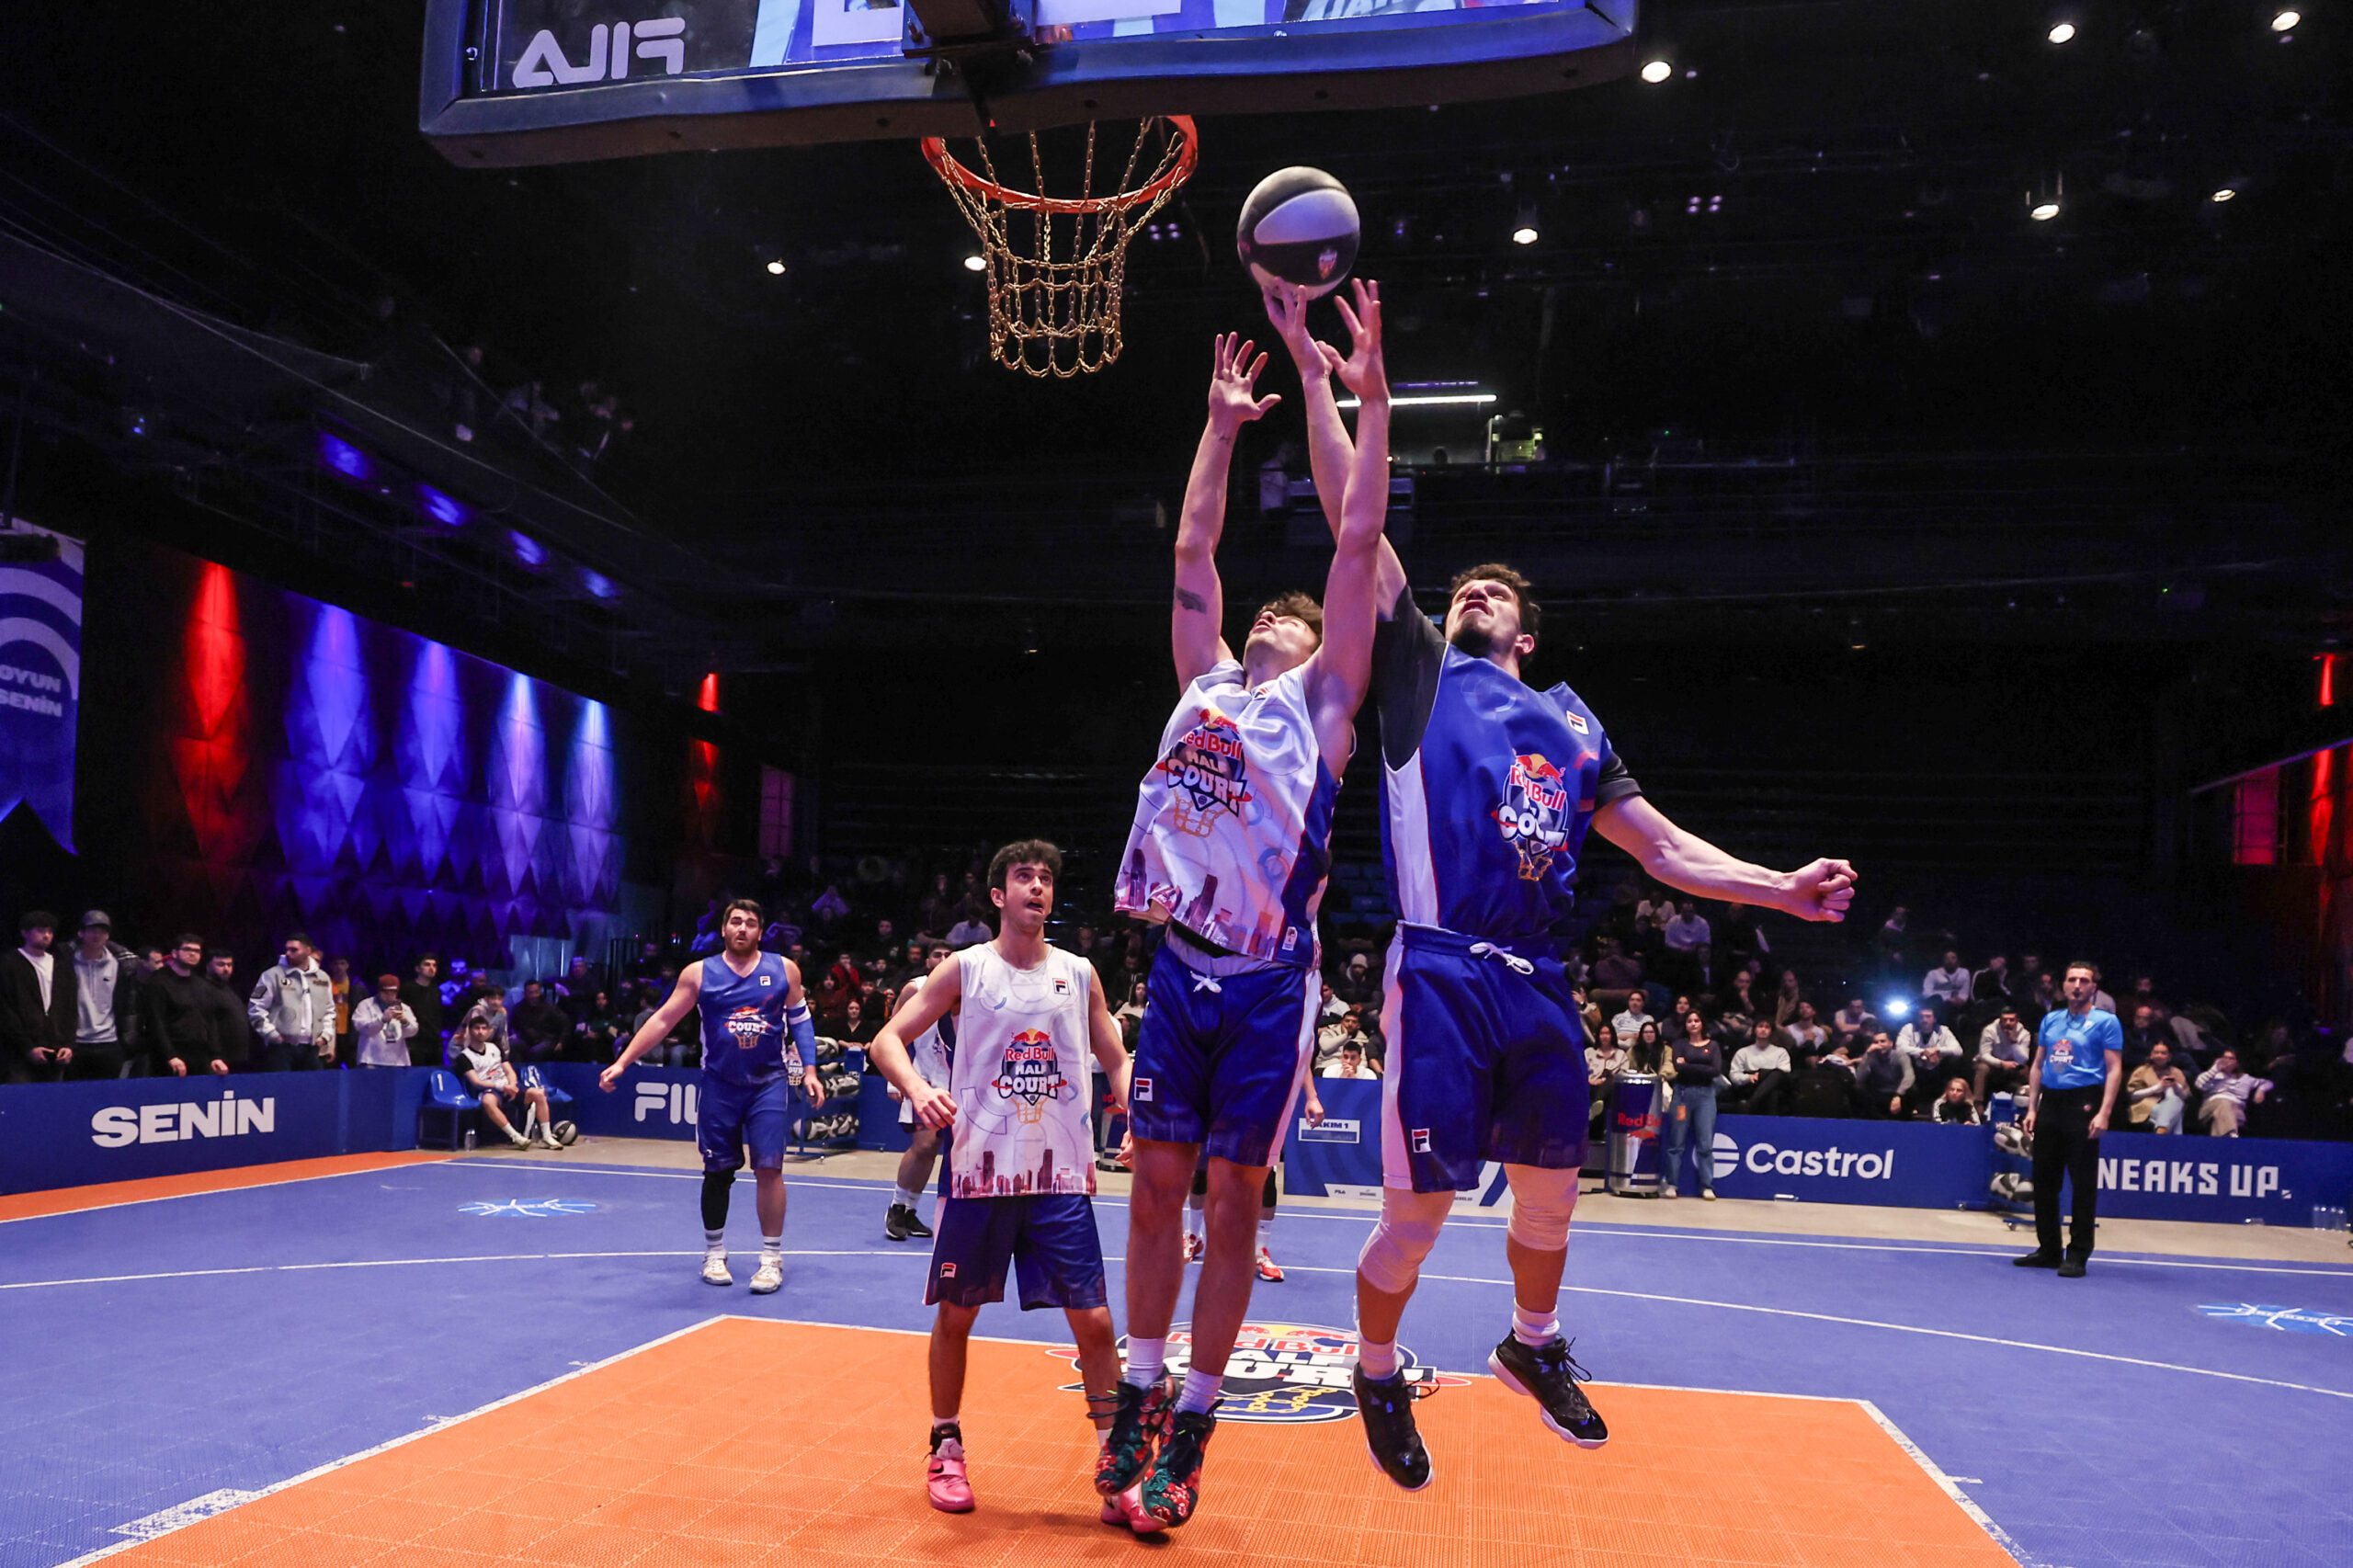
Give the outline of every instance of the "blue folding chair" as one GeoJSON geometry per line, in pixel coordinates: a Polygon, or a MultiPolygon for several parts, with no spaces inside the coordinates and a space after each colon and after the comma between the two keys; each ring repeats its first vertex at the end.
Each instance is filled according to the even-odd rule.
{"type": "Polygon", "coordinates": [[[520,1081],[526,1088],[537,1087],[542,1091],[551,1109],[573,1104],[574,1096],[546,1080],[539,1064],[529,1064],[522,1069],[520,1081]]]}
{"type": "Polygon", "coordinates": [[[481,1112],[479,1096],[470,1092],[454,1074],[445,1069],[434,1069],[426,1096],[420,1103],[418,1140],[420,1146],[426,1142],[426,1118],[430,1113],[445,1114],[449,1118],[447,1148],[458,1151],[468,1116],[479,1119],[481,1112]]]}

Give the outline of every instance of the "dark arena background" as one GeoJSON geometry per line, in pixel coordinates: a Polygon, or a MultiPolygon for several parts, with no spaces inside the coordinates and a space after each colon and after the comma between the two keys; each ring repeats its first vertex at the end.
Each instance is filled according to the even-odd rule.
{"type": "MultiPolygon", "coordinates": [[[[25,928],[0,971],[0,1564],[1100,1563],[1155,1551],[1218,1565],[2317,1568],[2346,1562],[2353,1437],[2353,15],[2336,1],[912,0],[260,0],[15,8],[0,45],[0,910],[25,928]],[[1334,551],[1312,473],[1302,386],[1231,240],[1252,188],[1290,165],[1328,170],[1354,197],[1392,383],[1387,534],[1427,616],[1462,569],[1508,562],[1542,613],[1528,683],[1573,686],[1653,806],[1732,856],[1785,872],[1828,856],[1857,874],[1843,922],[1671,888],[1597,831],[1574,856],[1574,904],[1546,938],[1581,1016],[1595,1114],[1558,1315],[1611,1440],[1573,1447],[1488,1358],[1527,1304],[1504,1245],[1525,1212],[1495,1162],[1455,1201],[1393,1346],[1437,1478],[1409,1494],[1368,1462],[1355,1274],[1403,1152],[1399,880],[1383,843],[1378,684],[1332,812],[1309,1108],[1286,1114],[1275,1210],[1190,1523],[1150,1536],[1101,1519],[1073,1323],[1011,1300],[981,1313],[960,1414],[976,1511],[926,1506],[926,1234],[904,1229],[902,1193],[931,1186],[872,1042],[934,953],[998,940],[992,851],[1041,836],[1063,854],[1044,937],[1086,960],[1132,1055],[1163,935],[1116,912],[1122,850],[1170,711],[1171,573],[1217,334],[1256,339],[1279,404],[1238,429],[1218,551],[1231,642],[1276,593],[1323,587],[1334,551]],[[604,1091],[598,1077],[722,936],[737,897],[803,980],[824,1102],[791,1087],[780,1290],[744,1292],[762,1240],[749,1180],[733,1184],[731,1290],[698,1279],[697,1131],[722,1100],[688,1017],[604,1091]],[[1088,299],[1120,331],[1101,368],[1041,377],[1000,363],[1031,218],[977,234],[915,144],[927,134],[1006,185],[1143,182],[1185,115],[1199,150],[1088,299]],[[2013,1268],[2038,1242],[2027,1064],[2104,1010],[2120,1039],[2087,1268],[2013,1268]],[[482,1108],[465,1021],[481,1010],[548,1110],[524,1150],[482,1108]],[[313,1047],[285,1039],[292,935],[332,980],[313,1047]],[[382,974],[415,1023],[404,1043],[369,1034],[382,974]],[[1722,1061],[1664,1073],[1688,1012],[1722,1061]]],[[[1132,1176],[1097,1078],[1095,1206],[1115,1334],[1127,1336],[1132,1176]]],[[[1189,1284],[1165,1365],[1190,1365],[1189,1284]]]]}

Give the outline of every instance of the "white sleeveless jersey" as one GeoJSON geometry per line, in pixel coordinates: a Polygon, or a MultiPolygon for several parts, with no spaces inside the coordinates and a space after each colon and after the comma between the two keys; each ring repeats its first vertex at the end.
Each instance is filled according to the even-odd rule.
{"type": "Polygon", "coordinates": [[[1096,1189],[1092,1130],[1090,1016],[1094,973],[1076,955],[1051,947],[1035,970],[1016,970],[991,942],[962,949],[952,958],[962,972],[949,1085],[956,1108],[951,1143],[949,1194],[954,1198],[1021,1196],[1050,1193],[1092,1194],[1096,1189]]]}
{"type": "MultiPolygon", "coordinates": [[[[944,1017],[907,1042],[909,1053],[917,1072],[925,1083],[936,1086],[946,1086],[949,1082],[951,1051],[947,1037],[954,1028],[951,1016],[944,1017]]],[[[900,993],[899,1003],[901,1006],[919,993],[928,976],[916,976],[909,980],[900,993]]]]}
{"type": "Polygon", "coordinates": [[[1203,674],[1187,688],[1164,731],[1160,758],[1141,783],[1136,814],[1123,858],[1116,907],[1146,921],[1172,923],[1212,946],[1259,960],[1309,969],[1317,963],[1316,914],[1330,869],[1329,844],[1336,781],[1322,757],[1301,666],[1255,688],[1245,685],[1241,665],[1227,660],[1203,674]]]}

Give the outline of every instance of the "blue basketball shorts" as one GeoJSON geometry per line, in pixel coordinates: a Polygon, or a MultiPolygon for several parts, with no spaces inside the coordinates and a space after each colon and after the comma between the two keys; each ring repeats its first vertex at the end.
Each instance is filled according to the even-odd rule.
{"type": "Polygon", "coordinates": [[[1424,1193],[1472,1187],[1486,1160],[1574,1171],[1583,1164],[1588,1133],[1589,1090],[1584,1056],[1586,1036],[1568,979],[1557,960],[1517,952],[1439,928],[1401,924],[1390,948],[1385,972],[1383,1024],[1389,1049],[1382,1084],[1383,1166],[1385,1185],[1424,1193]]]}
{"type": "Polygon", "coordinates": [[[745,1145],[749,1144],[755,1170],[780,1170],[785,1152],[793,1085],[784,1077],[754,1085],[725,1080],[706,1073],[698,1090],[697,1144],[708,1174],[730,1173],[745,1166],[745,1145]]]}
{"type": "Polygon", "coordinates": [[[936,1218],[937,1233],[925,1303],[974,1306],[1004,1300],[1008,1264],[1017,1271],[1023,1311],[1052,1307],[1086,1309],[1108,1305],[1105,1265],[1090,1197],[1076,1193],[942,1199],[936,1218]]]}
{"type": "Polygon", "coordinates": [[[1204,1145],[1207,1153],[1249,1167],[1268,1165],[1279,1153],[1284,1133],[1313,1059],[1319,979],[1313,969],[1250,967],[1230,974],[1213,974],[1204,955],[1183,952],[1174,937],[1160,948],[1147,978],[1147,1006],[1140,1028],[1130,1096],[1131,1131],[1135,1138],[1204,1145]]]}

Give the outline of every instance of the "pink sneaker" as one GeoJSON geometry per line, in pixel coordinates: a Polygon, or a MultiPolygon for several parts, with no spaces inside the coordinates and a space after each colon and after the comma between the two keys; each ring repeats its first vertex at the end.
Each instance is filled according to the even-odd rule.
{"type": "Polygon", "coordinates": [[[926,1488],[929,1504],[938,1510],[953,1513],[971,1512],[976,1505],[968,1478],[961,1437],[949,1427],[935,1433],[933,1449],[928,1460],[926,1488]]]}
{"type": "Polygon", "coordinates": [[[1104,1500],[1100,1515],[1101,1521],[1108,1525],[1122,1525],[1140,1535],[1158,1533],[1166,1528],[1144,1508],[1141,1499],[1140,1483],[1104,1500]]]}

